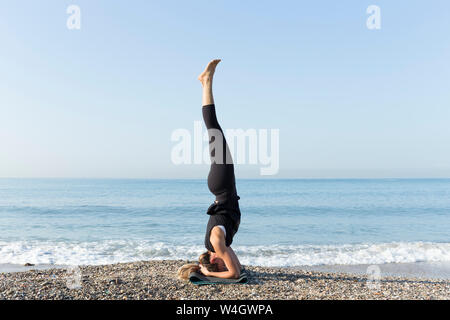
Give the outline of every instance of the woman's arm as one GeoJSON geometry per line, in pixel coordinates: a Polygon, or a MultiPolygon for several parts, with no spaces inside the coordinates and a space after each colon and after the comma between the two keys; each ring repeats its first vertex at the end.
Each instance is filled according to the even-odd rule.
{"type": "MultiPolygon", "coordinates": [[[[227,271],[219,272],[212,272],[208,271],[205,267],[201,266],[200,265],[200,270],[205,276],[209,276],[213,277],[231,279],[229,278],[235,279],[239,278],[240,274],[240,270],[234,266],[231,256],[228,252],[224,252],[221,256],[221,257],[224,261],[226,265],[228,270],[227,271]],[[231,264],[232,266],[229,265],[231,264]]],[[[217,250],[216,253],[218,253],[217,250]]]]}
{"type": "Polygon", "coordinates": [[[228,249],[234,261],[236,261],[236,262],[238,266],[239,270],[242,270],[242,267],[238,258],[231,247],[228,247],[228,249]]]}
{"type": "Polygon", "coordinates": [[[228,271],[218,272],[212,272],[208,271],[205,267],[201,266],[201,271],[205,276],[209,276],[221,278],[238,278],[240,275],[240,271],[239,262],[234,260],[235,254],[231,251],[230,253],[230,248],[227,248],[225,242],[225,236],[223,232],[220,228],[214,228],[211,232],[211,236],[210,241],[213,246],[217,256],[223,260],[228,271]]]}

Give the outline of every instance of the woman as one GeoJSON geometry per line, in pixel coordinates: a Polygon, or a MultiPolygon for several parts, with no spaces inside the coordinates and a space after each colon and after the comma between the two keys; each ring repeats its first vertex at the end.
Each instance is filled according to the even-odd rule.
{"type": "Polygon", "coordinates": [[[203,86],[202,104],[203,119],[208,130],[211,162],[210,171],[208,177],[208,186],[210,190],[217,198],[207,211],[210,216],[206,229],[205,244],[207,251],[199,257],[200,265],[190,264],[184,266],[177,272],[180,278],[187,279],[190,272],[199,271],[206,276],[222,278],[236,278],[240,276],[241,265],[236,255],[230,246],[240,223],[240,211],[238,202],[239,198],[237,194],[235,183],[234,168],[229,149],[222,130],[217,120],[212,90],[213,77],[217,65],[221,60],[217,59],[210,62],[202,74],[198,78],[203,86]]]}

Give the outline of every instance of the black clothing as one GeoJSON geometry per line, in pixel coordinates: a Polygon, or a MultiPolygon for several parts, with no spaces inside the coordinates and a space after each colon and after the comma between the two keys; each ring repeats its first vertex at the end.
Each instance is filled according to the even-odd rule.
{"type": "Polygon", "coordinates": [[[231,245],[233,237],[238,230],[241,215],[238,202],[240,198],[237,194],[235,182],[234,167],[227,143],[225,137],[216,117],[215,105],[207,105],[202,108],[203,117],[209,136],[211,164],[210,171],[208,177],[208,188],[216,197],[216,201],[209,207],[207,212],[210,216],[206,229],[205,240],[205,247],[214,253],[214,249],[210,242],[210,233],[213,227],[219,225],[224,225],[226,232],[226,247],[231,245]]]}

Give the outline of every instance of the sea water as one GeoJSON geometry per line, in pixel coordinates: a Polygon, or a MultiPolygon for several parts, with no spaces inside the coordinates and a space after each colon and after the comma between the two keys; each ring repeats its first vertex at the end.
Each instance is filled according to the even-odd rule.
{"type": "MultiPolygon", "coordinates": [[[[243,264],[249,265],[294,267],[299,266],[395,264],[400,263],[450,263],[450,179],[312,179],[282,180],[268,179],[238,180],[237,185],[242,216],[239,230],[234,238],[232,246],[243,264]]],[[[197,180],[29,179],[0,179],[0,266],[29,263],[41,265],[73,265],[104,264],[145,260],[177,259],[194,260],[205,250],[203,243],[208,216],[205,211],[215,198],[209,192],[205,179],[197,180]]]]}

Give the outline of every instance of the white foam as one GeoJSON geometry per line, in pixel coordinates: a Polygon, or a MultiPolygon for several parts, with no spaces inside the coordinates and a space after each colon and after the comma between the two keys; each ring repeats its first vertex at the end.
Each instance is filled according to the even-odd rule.
{"type": "MultiPolygon", "coordinates": [[[[439,262],[450,261],[450,243],[412,242],[395,242],[393,243],[368,244],[326,245],[299,245],[295,246],[283,245],[259,246],[232,246],[242,263],[248,265],[273,266],[282,266],[347,265],[370,264],[426,262],[439,262]]],[[[109,240],[111,241],[71,243],[65,242],[37,241],[30,241],[0,242],[0,264],[22,264],[26,263],[60,265],[94,265],[145,260],[180,259],[196,260],[201,252],[205,251],[204,246],[179,245],[175,246],[167,243],[143,241],[109,240]]]]}
{"type": "Polygon", "coordinates": [[[242,263],[247,264],[265,266],[303,266],[326,265],[348,265],[371,264],[398,263],[429,262],[437,262],[450,261],[450,243],[404,242],[395,242],[393,243],[369,244],[335,245],[310,246],[306,245],[297,246],[245,247],[240,248],[235,252],[241,257],[242,263]]]}

